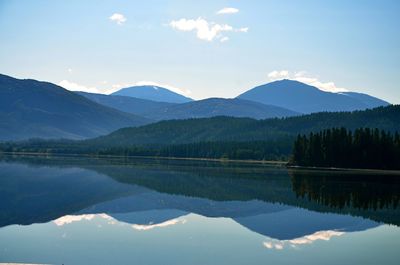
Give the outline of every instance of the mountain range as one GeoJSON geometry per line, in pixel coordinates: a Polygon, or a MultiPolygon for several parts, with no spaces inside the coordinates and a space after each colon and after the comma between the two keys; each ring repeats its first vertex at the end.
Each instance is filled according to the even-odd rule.
{"type": "Polygon", "coordinates": [[[162,120],[196,118],[204,118],[218,116],[245,117],[257,119],[263,119],[275,117],[287,117],[317,112],[330,111],[346,111],[361,110],[389,105],[389,103],[366,94],[351,92],[332,93],[323,91],[315,87],[291,80],[281,80],[253,88],[233,99],[219,98],[211,98],[195,101],[182,96],[177,101],[178,94],[164,88],[149,86],[137,86],[122,89],[110,95],[95,94],[78,92],[82,95],[98,103],[157,121],[162,120]]]}
{"type": "MultiPolygon", "coordinates": [[[[167,120],[202,118],[208,118],[217,116],[244,117],[261,120],[262,119],[291,117],[316,112],[361,110],[390,105],[386,101],[364,94],[351,92],[331,93],[322,91],[315,87],[291,80],[282,80],[256,87],[232,99],[220,98],[211,98],[195,101],[165,88],[154,86],[137,86],[124,88],[110,95],[98,94],[83,92],[72,92],[51,83],[27,79],[23,80],[0,74],[0,141],[15,140],[22,140],[32,138],[52,139],[56,138],[83,139],[105,135],[120,128],[139,126],[158,121],[167,120]]],[[[299,120],[289,120],[294,123],[299,120]]],[[[149,126],[142,130],[153,128],[149,126]]]]}
{"type": "Polygon", "coordinates": [[[271,105],[267,105],[252,101],[239,99],[209,98],[208,99],[200,100],[181,104],[166,106],[151,114],[145,116],[147,117],[156,120],[186,119],[193,118],[204,118],[218,116],[245,117],[248,117],[256,119],[263,119],[275,117],[285,117],[294,116],[299,114],[291,110],[271,105]]]}
{"type": "Polygon", "coordinates": [[[280,107],[269,105],[247,100],[239,99],[212,98],[178,104],[178,103],[154,101],[142,98],[137,98],[128,96],[108,95],[80,92],[77,93],[91,100],[103,105],[150,119],[155,121],[177,119],[200,118],[219,116],[244,117],[248,117],[256,119],[262,119],[276,117],[286,117],[299,115],[299,113],[280,107]]]}
{"type": "Polygon", "coordinates": [[[4,75],[0,75],[0,140],[19,140],[31,138],[59,138],[82,139],[106,134],[123,127],[143,125],[150,122],[148,119],[116,110],[96,103],[83,97],[51,83],[27,79],[17,79],[4,75]]]}

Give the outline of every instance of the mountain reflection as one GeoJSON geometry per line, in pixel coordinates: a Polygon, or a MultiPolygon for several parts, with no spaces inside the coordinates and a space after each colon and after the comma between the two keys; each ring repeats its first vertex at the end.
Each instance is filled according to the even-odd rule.
{"type": "Polygon", "coordinates": [[[318,240],[326,240],[333,236],[338,236],[346,232],[361,231],[379,226],[381,222],[400,225],[398,199],[400,179],[395,176],[362,175],[351,173],[329,173],[287,170],[282,167],[251,164],[165,160],[110,160],[102,159],[26,157],[2,157],[0,161],[0,225],[43,223],[51,221],[60,226],[81,221],[89,221],[96,216],[109,218],[109,222],[127,223],[134,229],[142,231],[164,228],[184,223],[184,216],[194,214],[209,217],[225,217],[256,233],[278,241],[274,243],[265,242],[264,247],[272,246],[306,244],[318,240]]]}

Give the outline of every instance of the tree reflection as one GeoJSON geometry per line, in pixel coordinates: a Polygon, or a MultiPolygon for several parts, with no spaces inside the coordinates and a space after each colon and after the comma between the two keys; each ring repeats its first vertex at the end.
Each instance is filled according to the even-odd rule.
{"type": "Polygon", "coordinates": [[[390,209],[397,209],[400,197],[400,176],[392,175],[380,175],[364,173],[365,174],[358,173],[318,171],[302,170],[289,170],[293,190],[298,198],[306,198],[310,201],[314,201],[320,204],[339,209],[348,208],[367,210],[390,209]]]}

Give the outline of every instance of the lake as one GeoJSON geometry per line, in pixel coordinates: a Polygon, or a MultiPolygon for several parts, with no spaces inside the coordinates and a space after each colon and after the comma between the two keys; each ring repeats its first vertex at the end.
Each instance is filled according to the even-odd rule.
{"type": "Polygon", "coordinates": [[[282,166],[245,163],[145,159],[106,159],[62,157],[0,156],[0,263],[63,264],[267,264],[400,264],[400,211],[398,206],[400,198],[400,175],[378,175],[374,173],[289,170],[282,166]]]}

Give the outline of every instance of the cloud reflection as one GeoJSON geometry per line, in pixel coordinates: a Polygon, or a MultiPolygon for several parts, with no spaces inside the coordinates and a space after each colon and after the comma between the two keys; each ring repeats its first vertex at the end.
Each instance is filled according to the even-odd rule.
{"type": "Polygon", "coordinates": [[[173,219],[161,223],[145,225],[137,224],[133,224],[132,227],[133,229],[138,230],[144,231],[149,230],[156,228],[165,227],[175,225],[181,223],[183,224],[187,222],[186,221],[185,219],[173,219]]]}
{"type": "Polygon", "coordinates": [[[309,244],[311,244],[316,241],[319,240],[329,241],[332,237],[336,236],[340,236],[346,233],[344,232],[333,230],[328,230],[326,231],[319,231],[312,234],[297,238],[289,240],[279,240],[267,241],[263,242],[264,247],[271,249],[281,250],[285,247],[287,246],[296,247],[300,245],[309,244]]]}
{"type": "MultiPolygon", "coordinates": [[[[59,218],[53,221],[57,226],[63,226],[75,222],[86,221],[90,221],[97,217],[97,218],[101,218],[107,220],[107,224],[112,225],[119,223],[120,224],[127,224],[117,220],[111,216],[104,214],[93,214],[71,215],[67,215],[59,218]]],[[[131,224],[131,227],[136,230],[143,231],[150,230],[156,228],[161,228],[170,226],[178,224],[182,224],[186,223],[186,219],[175,218],[175,219],[168,220],[160,223],[138,224],[131,224]]],[[[101,227],[100,223],[96,226],[101,227]]]]}
{"type": "Polygon", "coordinates": [[[53,221],[57,226],[61,226],[75,222],[77,222],[85,220],[89,221],[95,218],[95,217],[99,217],[110,221],[110,224],[114,224],[115,222],[114,218],[106,214],[84,214],[82,215],[67,215],[59,218],[53,221]]]}

